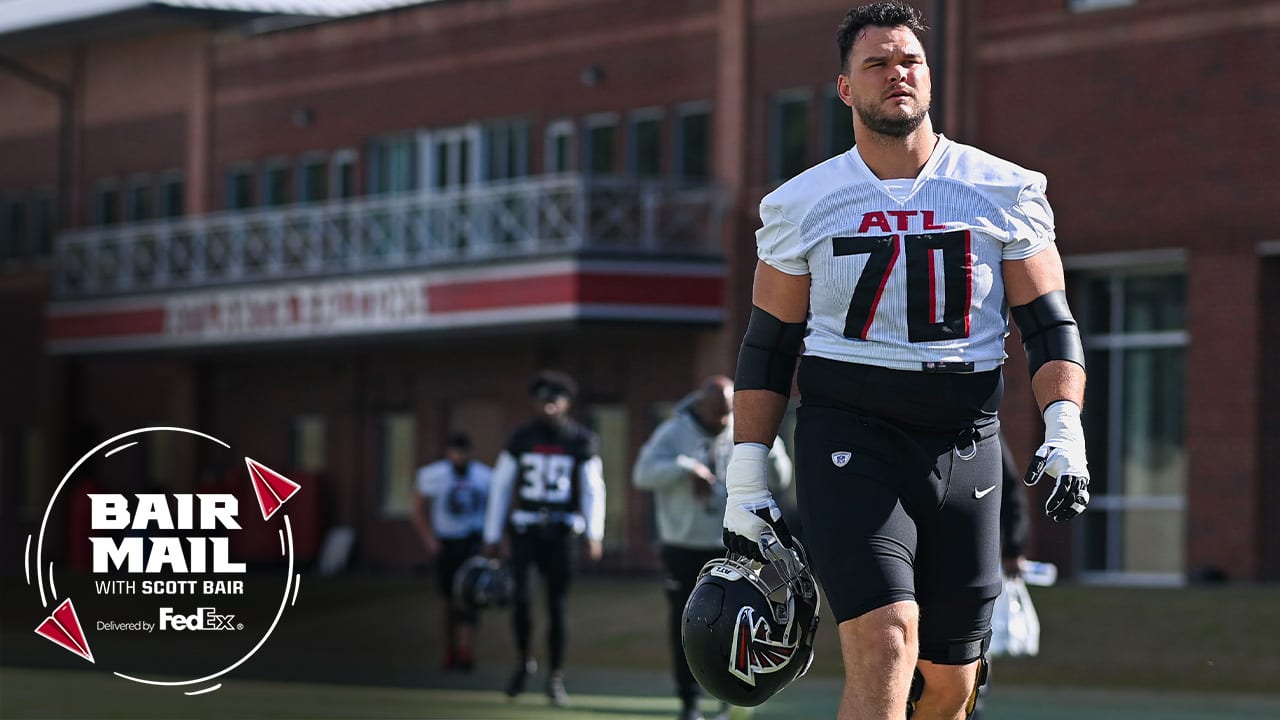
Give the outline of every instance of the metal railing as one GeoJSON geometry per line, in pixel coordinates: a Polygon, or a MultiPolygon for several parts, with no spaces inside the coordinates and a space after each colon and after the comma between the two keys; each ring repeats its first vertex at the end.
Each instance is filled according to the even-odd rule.
{"type": "Polygon", "coordinates": [[[575,252],[720,256],[721,204],[714,189],[676,190],[662,184],[575,175],[559,175],[528,178],[445,192],[399,194],[276,208],[226,212],[169,220],[115,225],[64,233],[57,238],[54,268],[56,294],[62,298],[106,296],[302,277],[424,267],[575,252]]]}

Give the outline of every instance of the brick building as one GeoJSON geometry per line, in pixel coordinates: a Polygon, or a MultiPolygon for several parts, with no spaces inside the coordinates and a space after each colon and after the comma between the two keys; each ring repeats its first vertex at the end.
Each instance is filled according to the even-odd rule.
{"type": "MultiPolygon", "coordinates": [[[[200,428],[276,467],[310,476],[323,497],[318,522],[356,527],[362,566],[405,567],[421,557],[407,517],[411,468],[438,456],[449,428],[470,430],[482,457],[496,455],[507,429],[527,416],[524,384],[537,367],[564,367],[585,386],[578,413],[601,433],[609,492],[607,562],[622,569],[654,563],[648,498],[629,489],[629,465],[659,416],[706,373],[730,371],[749,306],[756,202],[781,180],[850,146],[848,111],[835,96],[834,28],[849,3],[820,0],[469,0],[367,3],[103,2],[70,16],[33,0],[10,0],[0,15],[0,318],[10,343],[0,358],[0,545],[13,558],[39,523],[50,492],[80,452],[121,431],[154,424],[200,428]]],[[[1082,580],[1169,583],[1216,573],[1243,580],[1280,578],[1280,541],[1267,528],[1280,494],[1265,478],[1279,419],[1280,386],[1263,370],[1276,334],[1265,308],[1280,299],[1280,245],[1263,225],[1279,188],[1264,163],[1280,143],[1265,131],[1280,114],[1280,77],[1256,72],[1280,39],[1280,2],[1179,0],[935,0],[918,3],[930,20],[935,123],[944,133],[1048,173],[1072,295],[1092,363],[1087,418],[1096,499],[1085,519],[1067,526],[1035,525],[1037,552],[1082,580]]],[[[150,447],[138,472],[180,491],[209,469],[199,447],[177,440],[150,447]]],[[[1005,424],[1018,457],[1027,459],[1040,434],[1019,350],[1011,349],[1005,424]]]]}

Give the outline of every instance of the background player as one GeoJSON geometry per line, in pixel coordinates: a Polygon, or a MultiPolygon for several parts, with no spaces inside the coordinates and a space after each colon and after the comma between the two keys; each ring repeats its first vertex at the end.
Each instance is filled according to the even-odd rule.
{"type": "Polygon", "coordinates": [[[471,441],[465,433],[455,433],[448,439],[445,458],[419,468],[416,478],[417,500],[412,518],[429,557],[435,560],[437,581],[443,600],[443,628],[445,643],[444,669],[470,671],[474,666],[474,614],[453,604],[452,586],[455,573],[464,561],[480,552],[485,511],[492,469],[470,457],[471,441]]]}
{"type": "Polygon", "coordinates": [[[564,682],[564,663],[567,634],[567,606],[576,540],[585,533],[589,556],[593,561],[601,559],[604,528],[605,490],[596,434],[569,418],[568,412],[578,389],[573,379],[560,371],[541,371],[530,385],[535,419],[515,430],[496,464],[484,530],[486,553],[496,557],[504,537],[508,539],[515,584],[513,603],[513,627],[518,655],[517,664],[504,690],[512,698],[523,692],[529,675],[537,669],[530,649],[531,621],[530,570],[536,566],[545,586],[548,621],[548,672],[546,693],[553,705],[564,705],[568,700],[564,682]]]}

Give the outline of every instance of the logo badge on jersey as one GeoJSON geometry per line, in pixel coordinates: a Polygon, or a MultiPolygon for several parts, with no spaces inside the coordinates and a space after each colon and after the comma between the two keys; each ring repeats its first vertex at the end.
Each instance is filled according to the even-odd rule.
{"type": "Polygon", "coordinates": [[[834,465],[839,468],[845,467],[852,458],[852,453],[848,451],[839,451],[831,453],[831,459],[834,465]]]}

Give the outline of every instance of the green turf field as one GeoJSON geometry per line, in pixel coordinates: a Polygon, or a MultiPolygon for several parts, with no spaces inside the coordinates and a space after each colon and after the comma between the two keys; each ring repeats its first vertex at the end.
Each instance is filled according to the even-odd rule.
{"type": "MultiPolygon", "coordinates": [[[[647,720],[674,717],[678,704],[662,692],[666,678],[648,671],[604,670],[580,672],[570,708],[551,708],[539,694],[525,694],[512,704],[496,691],[484,689],[433,689],[231,680],[216,692],[189,698],[177,692],[135,687],[108,675],[95,673],[1,668],[0,673],[0,716],[7,718],[186,718],[212,720],[226,718],[401,718],[476,720],[647,720]]],[[[1037,688],[1024,686],[1003,688],[990,698],[986,720],[1243,720],[1280,718],[1280,698],[1251,696],[1037,688]]],[[[840,686],[833,678],[805,678],[754,712],[736,711],[733,717],[757,720],[807,719],[833,717],[840,686]]]]}

